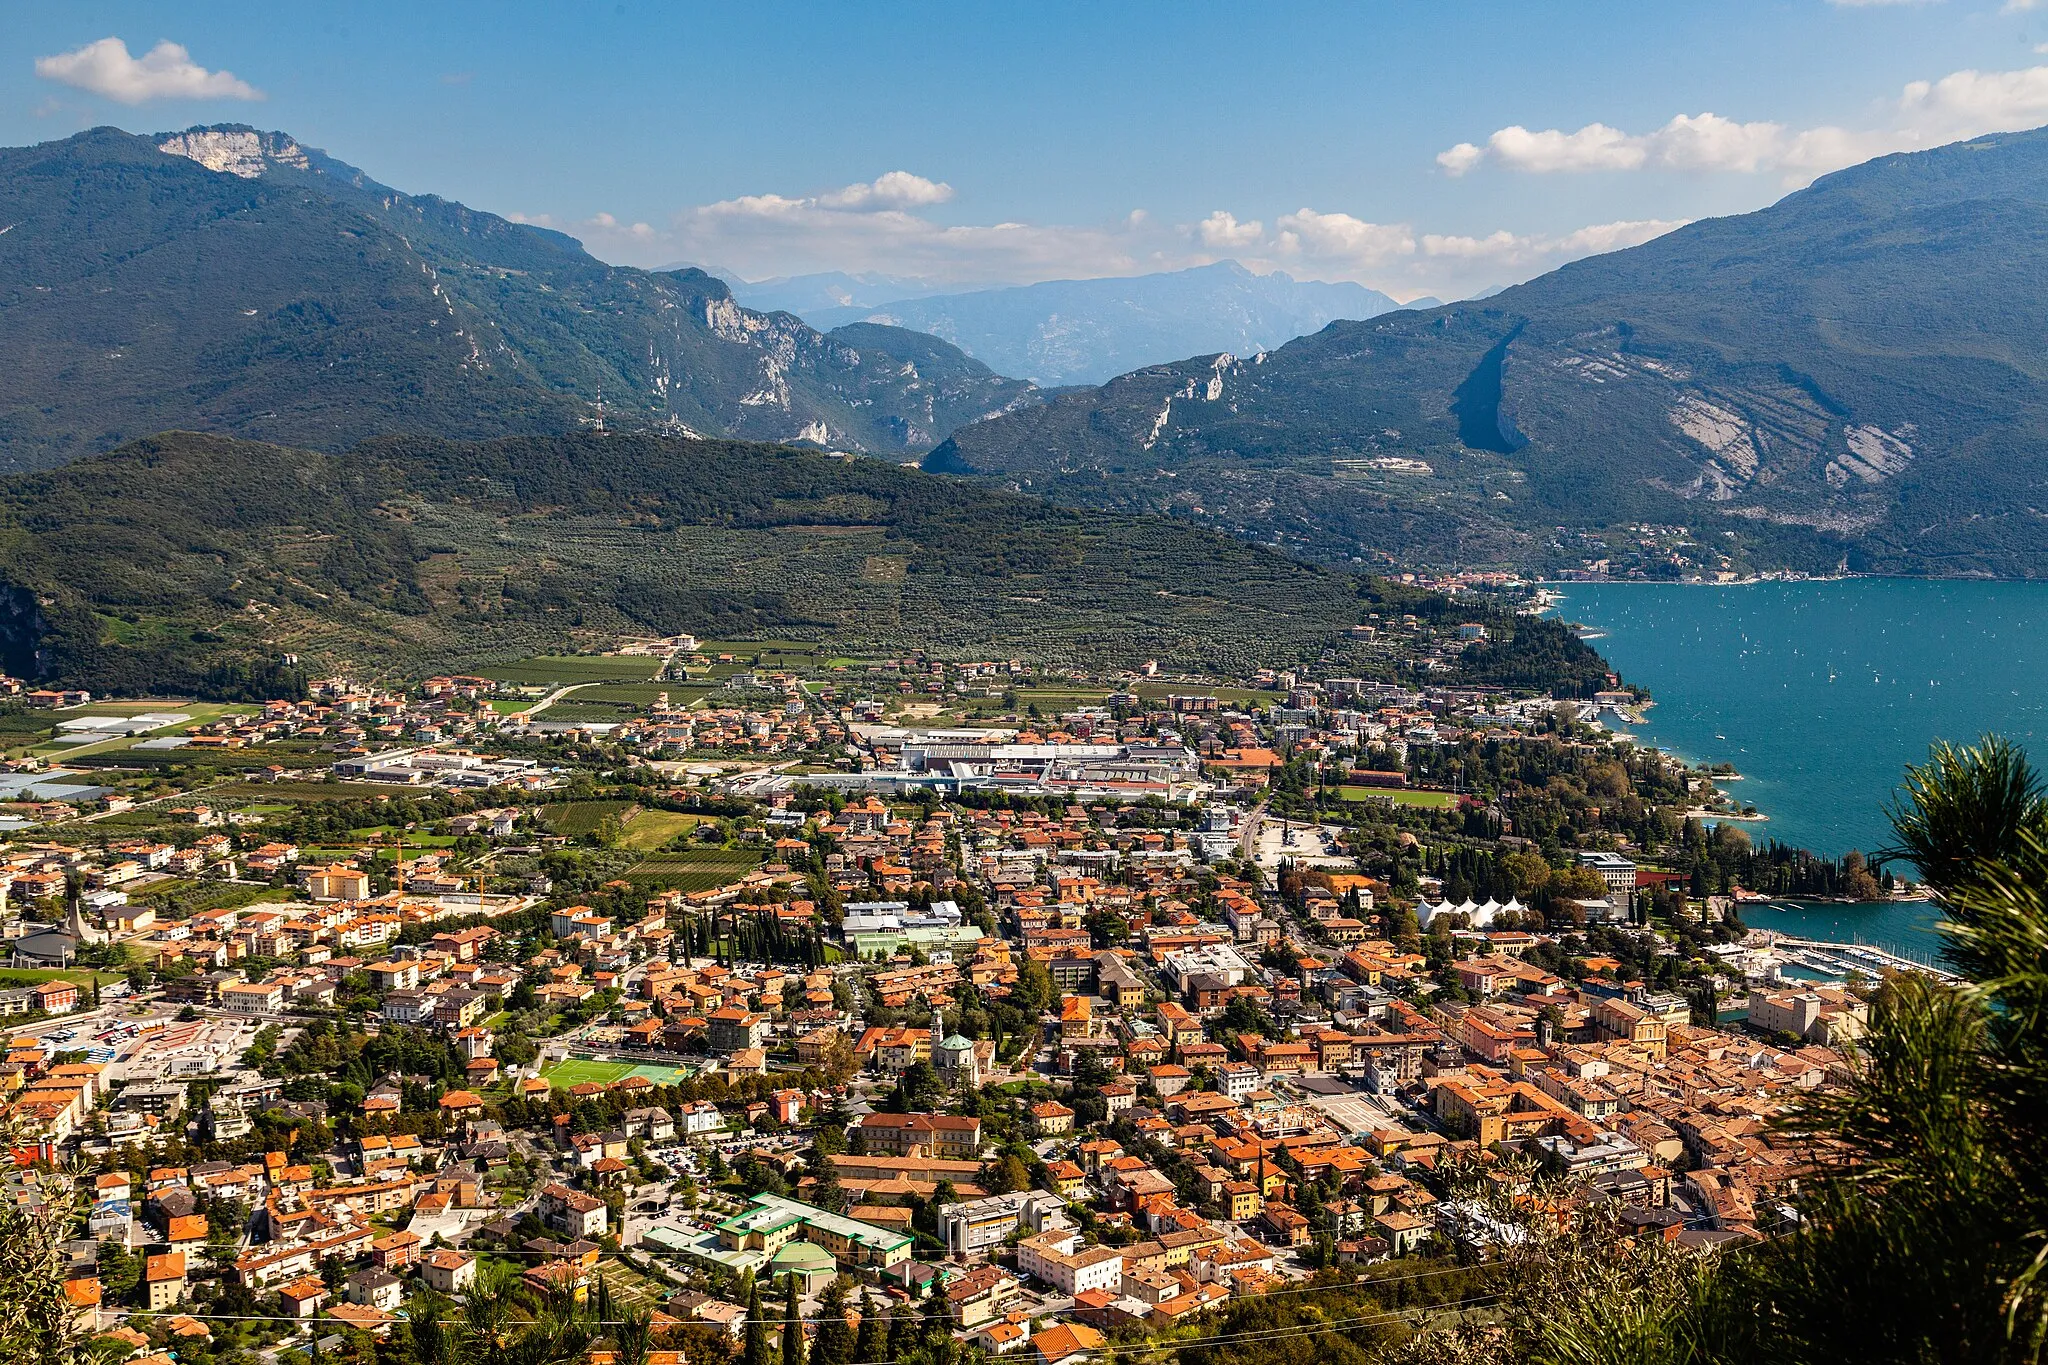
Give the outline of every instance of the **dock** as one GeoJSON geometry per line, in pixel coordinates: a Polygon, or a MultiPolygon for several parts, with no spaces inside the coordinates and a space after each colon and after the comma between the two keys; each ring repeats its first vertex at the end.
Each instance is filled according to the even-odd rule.
{"type": "Polygon", "coordinates": [[[1839,977],[1855,972],[1874,977],[1888,970],[1917,972],[1947,983],[1955,983],[1962,980],[1957,974],[1870,944],[1833,942],[1775,934],[1771,945],[1785,960],[1814,971],[1839,977]]]}

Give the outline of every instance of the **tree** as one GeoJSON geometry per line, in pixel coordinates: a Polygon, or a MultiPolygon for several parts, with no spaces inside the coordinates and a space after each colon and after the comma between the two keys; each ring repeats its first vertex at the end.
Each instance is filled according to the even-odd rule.
{"type": "Polygon", "coordinates": [[[870,1365],[882,1359],[886,1340],[882,1313],[864,1294],[860,1307],[860,1319],[854,1352],[854,1359],[857,1365],[870,1365]]]}
{"type": "Polygon", "coordinates": [[[1241,995],[1233,998],[1226,1006],[1221,1016],[1221,1024],[1230,1034],[1253,1033],[1269,1037],[1278,1036],[1280,1031],[1271,1016],[1250,997],[1241,995]]]}
{"type": "MultiPolygon", "coordinates": [[[[62,1287],[65,1278],[63,1245],[68,1206],[55,1200],[33,1206],[11,1198],[0,1201],[0,1359],[66,1365],[87,1360],[87,1339],[65,1297],[62,1287]]],[[[0,1139],[12,1147],[16,1134],[0,1131],[0,1139]]]]}
{"type": "Polygon", "coordinates": [[[746,1305],[746,1314],[741,1361],[743,1365],[768,1365],[768,1335],[758,1281],[750,1277],[746,1305]]]}
{"type": "Polygon", "coordinates": [[[792,1273],[785,1277],[785,1289],[781,1365],[805,1365],[805,1343],[803,1325],[798,1303],[797,1276],[792,1273]]]}
{"type": "Polygon", "coordinates": [[[821,1154],[813,1164],[815,1181],[811,1194],[812,1203],[836,1213],[844,1213],[850,1201],[840,1181],[835,1165],[826,1157],[821,1154]]]}
{"type": "Polygon", "coordinates": [[[1027,956],[1020,966],[1011,997],[1020,1008],[1034,1013],[1045,1010],[1058,995],[1046,964],[1027,956]]]}
{"type": "Polygon", "coordinates": [[[855,1332],[847,1317],[848,1300],[845,1285],[836,1278],[821,1297],[817,1331],[813,1354],[814,1365],[850,1365],[857,1360],[855,1332]]]}
{"type": "Polygon", "coordinates": [[[1029,1188],[1030,1170],[1015,1153],[1005,1153],[983,1165],[979,1182],[990,1194],[1005,1194],[1029,1188]]]}

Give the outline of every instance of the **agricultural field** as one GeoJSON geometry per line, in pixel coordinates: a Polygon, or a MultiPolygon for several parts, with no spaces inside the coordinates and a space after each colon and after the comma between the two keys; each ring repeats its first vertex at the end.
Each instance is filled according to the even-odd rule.
{"type": "Polygon", "coordinates": [[[303,803],[361,800],[376,794],[376,789],[361,784],[296,781],[279,782],[231,782],[207,790],[206,797],[216,805],[227,800],[292,805],[303,803]]]}
{"type": "MultiPolygon", "coordinates": [[[[157,700],[105,702],[51,714],[52,737],[32,749],[39,755],[71,762],[81,757],[128,751],[141,740],[184,733],[198,725],[216,720],[226,715],[249,713],[253,708],[243,704],[157,700]],[[119,736],[92,743],[72,744],[55,742],[55,726],[58,721],[104,716],[128,716],[152,712],[175,713],[188,718],[136,736],[119,736]]],[[[238,756],[241,763],[248,764],[252,756],[245,753],[238,756]]],[[[174,754],[182,751],[144,751],[142,756],[158,752],[174,754]]]]}
{"type": "Polygon", "coordinates": [[[632,1076],[641,1076],[659,1085],[670,1085],[689,1078],[690,1072],[681,1068],[657,1065],[577,1059],[571,1059],[546,1065],[541,1074],[557,1090],[589,1081],[608,1085],[632,1076]]]}
{"type": "Polygon", "coordinates": [[[706,849],[652,854],[633,866],[626,877],[635,883],[689,892],[713,889],[736,881],[761,863],[763,856],[760,852],[745,850],[706,849]]]}
{"type": "Polygon", "coordinates": [[[622,819],[632,803],[620,799],[550,803],[542,809],[542,816],[553,832],[573,838],[591,834],[605,818],[622,819]]]}
{"type": "Polygon", "coordinates": [[[625,823],[618,847],[631,850],[647,851],[661,848],[678,835],[686,832],[707,817],[684,813],[654,810],[642,810],[625,823]]]}
{"type": "Polygon", "coordinates": [[[643,657],[567,656],[537,656],[504,664],[475,669],[476,675],[515,685],[553,687],[582,683],[643,682],[652,679],[660,666],[661,660],[643,657]]]}

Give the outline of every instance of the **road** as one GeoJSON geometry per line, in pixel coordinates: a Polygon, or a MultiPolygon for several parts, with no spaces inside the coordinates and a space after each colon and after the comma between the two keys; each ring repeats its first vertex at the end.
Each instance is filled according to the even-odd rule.
{"type": "Polygon", "coordinates": [[[529,718],[538,715],[563,698],[576,691],[599,684],[594,681],[562,686],[542,699],[522,713],[529,718]]]}
{"type": "Polygon", "coordinates": [[[1257,838],[1268,798],[1262,798],[1246,815],[1239,843],[1240,862],[1251,863],[1254,859],[1257,838]]]}

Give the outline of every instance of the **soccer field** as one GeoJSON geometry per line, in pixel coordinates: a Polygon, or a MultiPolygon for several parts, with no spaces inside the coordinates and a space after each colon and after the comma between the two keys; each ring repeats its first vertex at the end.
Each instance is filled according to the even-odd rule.
{"type": "Polygon", "coordinates": [[[544,1068],[543,1076],[555,1089],[564,1089],[587,1081],[608,1085],[632,1076],[643,1077],[658,1085],[670,1085],[688,1078],[689,1072],[679,1068],[657,1065],[573,1059],[551,1064],[544,1068]]]}

